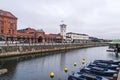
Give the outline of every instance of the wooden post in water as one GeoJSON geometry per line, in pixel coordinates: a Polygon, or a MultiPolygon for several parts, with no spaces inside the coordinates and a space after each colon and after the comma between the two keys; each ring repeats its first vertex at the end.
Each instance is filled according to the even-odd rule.
{"type": "Polygon", "coordinates": [[[118,57],[118,52],[115,52],[115,56],[118,57]]]}
{"type": "Polygon", "coordinates": [[[118,47],[119,48],[118,45],[119,44],[116,44],[115,53],[116,57],[118,57],[118,49],[119,51],[118,47]]]}

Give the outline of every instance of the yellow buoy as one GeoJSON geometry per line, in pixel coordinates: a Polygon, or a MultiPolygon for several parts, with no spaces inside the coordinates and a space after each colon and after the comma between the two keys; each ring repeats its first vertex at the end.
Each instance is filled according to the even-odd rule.
{"type": "Polygon", "coordinates": [[[85,64],[84,60],[83,62],[82,60],[82,64],[85,64]]]}
{"type": "Polygon", "coordinates": [[[84,61],[85,61],[85,58],[81,59],[84,61]]]}
{"type": "Polygon", "coordinates": [[[83,57],[82,62],[82,64],[85,64],[85,59],[83,57]]]}
{"type": "Polygon", "coordinates": [[[67,74],[68,71],[68,68],[66,68],[68,67],[64,68],[64,70],[67,74]]]}
{"type": "Polygon", "coordinates": [[[54,76],[54,72],[50,72],[50,77],[53,78],[54,78],[55,74],[54,76]]]}
{"type": "Polygon", "coordinates": [[[74,66],[77,66],[77,62],[74,62],[74,66]]]}

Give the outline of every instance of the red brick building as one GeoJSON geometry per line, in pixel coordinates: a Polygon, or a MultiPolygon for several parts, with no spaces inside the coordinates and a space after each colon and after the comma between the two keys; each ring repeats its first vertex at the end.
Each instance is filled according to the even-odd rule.
{"type": "Polygon", "coordinates": [[[45,33],[42,29],[40,30],[36,30],[32,28],[28,28],[19,30],[17,30],[17,18],[11,13],[6,11],[0,10],[0,41],[13,41],[11,42],[18,41],[28,43],[34,43],[49,42],[54,42],[61,43],[63,41],[63,37],[59,34],[45,34],[45,33]]]}
{"type": "Polygon", "coordinates": [[[14,38],[12,37],[17,37],[17,19],[14,15],[9,12],[1,10],[0,11],[0,40],[6,40],[10,39],[9,40],[14,38]]]}
{"type": "Polygon", "coordinates": [[[21,41],[33,43],[39,43],[44,42],[51,43],[49,42],[61,43],[63,39],[63,37],[61,35],[57,34],[45,34],[45,32],[41,29],[42,30],[37,30],[30,28],[25,28],[27,29],[22,29],[17,31],[17,36],[19,41],[21,41]],[[24,35],[24,36],[23,37],[23,35],[24,35]]]}

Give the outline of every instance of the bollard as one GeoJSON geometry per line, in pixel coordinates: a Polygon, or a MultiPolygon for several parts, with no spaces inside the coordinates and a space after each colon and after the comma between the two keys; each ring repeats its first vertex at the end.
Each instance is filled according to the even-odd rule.
{"type": "Polygon", "coordinates": [[[74,66],[77,66],[77,62],[74,62],[74,66]]]}
{"type": "Polygon", "coordinates": [[[50,72],[50,78],[54,78],[55,74],[54,76],[54,72],[50,72]]]}
{"type": "Polygon", "coordinates": [[[64,68],[64,70],[67,74],[68,71],[68,68],[66,68],[68,67],[64,68]]]}
{"type": "Polygon", "coordinates": [[[83,57],[82,62],[82,64],[85,64],[85,59],[83,57]]]}

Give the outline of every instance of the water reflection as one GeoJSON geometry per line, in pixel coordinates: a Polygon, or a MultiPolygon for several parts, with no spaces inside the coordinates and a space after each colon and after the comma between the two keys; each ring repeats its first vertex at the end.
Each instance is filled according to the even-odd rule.
{"type": "Polygon", "coordinates": [[[109,57],[114,60],[119,60],[120,59],[120,55],[117,56],[119,57],[115,57],[115,53],[113,52],[107,52],[109,53],[108,56],[109,57]]]}
{"type": "Polygon", "coordinates": [[[60,57],[60,69],[63,70],[65,66],[65,62],[66,56],[65,52],[63,52],[60,57]]]}
{"type": "Polygon", "coordinates": [[[6,60],[0,60],[1,66],[1,68],[7,68],[8,69],[8,73],[4,75],[1,75],[0,77],[1,79],[0,80],[3,79],[4,80],[8,80],[12,78],[16,71],[17,61],[13,60],[8,60],[10,61],[6,60]]]}
{"type": "Polygon", "coordinates": [[[26,57],[26,56],[17,57],[2,59],[0,59],[0,67],[3,68],[7,68],[9,72],[7,74],[0,76],[0,80],[50,80],[49,74],[52,70],[55,74],[55,78],[51,80],[66,80],[68,75],[69,74],[73,71],[79,71],[80,67],[81,67],[85,66],[83,65],[82,66],[81,60],[84,58],[86,58],[86,63],[85,65],[88,64],[92,61],[96,59],[109,59],[120,60],[120,55],[117,59],[113,53],[106,52],[107,47],[97,47],[95,48],[91,48],[81,49],[68,51],[58,52],[54,52],[59,54],[54,54],[46,56],[39,57],[41,56],[39,55],[31,55],[26,57]],[[67,74],[64,72],[64,68],[67,67],[69,68],[69,70],[67,74]],[[77,62],[77,66],[75,67],[73,66],[73,62],[75,61],[77,62]]]}

